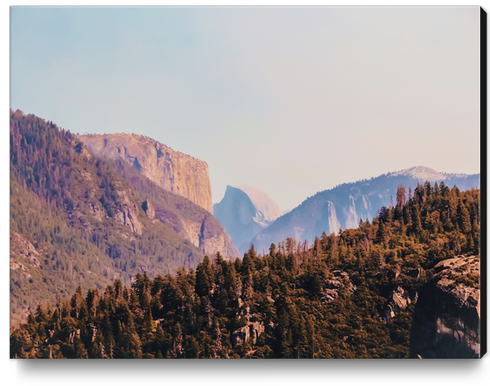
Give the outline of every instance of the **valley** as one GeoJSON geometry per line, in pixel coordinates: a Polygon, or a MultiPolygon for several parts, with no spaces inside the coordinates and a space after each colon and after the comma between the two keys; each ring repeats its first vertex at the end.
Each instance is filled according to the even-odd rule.
{"type": "Polygon", "coordinates": [[[284,215],[268,195],[251,186],[229,186],[222,201],[209,210],[211,187],[206,163],[177,152],[144,136],[128,135],[78,137],[48,121],[11,110],[10,135],[10,284],[10,358],[379,358],[480,357],[480,175],[442,174],[426,167],[417,167],[321,191],[284,215]]]}

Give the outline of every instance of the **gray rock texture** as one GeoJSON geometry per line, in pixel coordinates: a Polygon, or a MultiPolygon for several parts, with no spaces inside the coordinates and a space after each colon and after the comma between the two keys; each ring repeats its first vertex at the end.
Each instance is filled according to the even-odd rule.
{"type": "Polygon", "coordinates": [[[410,339],[410,356],[416,358],[475,358],[480,356],[480,291],[479,287],[480,269],[480,256],[460,256],[442,261],[434,267],[435,276],[422,288],[414,313],[410,339]]]}
{"type": "Polygon", "coordinates": [[[443,174],[427,167],[419,166],[392,173],[385,174],[375,178],[340,185],[332,189],[317,193],[289,212],[280,217],[257,234],[251,241],[257,251],[267,251],[272,243],[278,243],[291,236],[297,241],[303,242],[305,239],[311,245],[316,237],[320,237],[324,231],[328,235],[332,233],[338,233],[340,229],[357,228],[360,221],[372,221],[378,210],[384,206],[387,207],[391,204],[396,205],[396,194],[398,185],[402,184],[406,189],[406,198],[408,199],[409,188],[414,189],[418,183],[423,184],[428,180],[434,185],[436,181],[440,184],[443,180],[451,189],[455,184],[461,191],[480,187],[480,174],[469,175],[455,174],[443,174]]]}
{"type": "Polygon", "coordinates": [[[123,159],[137,168],[147,177],[164,189],[173,193],[184,197],[212,213],[212,193],[208,167],[207,163],[172,149],[167,146],[147,137],[134,134],[116,133],[118,134],[90,135],[79,135],[80,140],[93,152],[97,155],[106,157],[110,159],[123,159]]]}
{"type": "MultiPolygon", "coordinates": [[[[141,234],[142,228],[138,218],[140,211],[152,220],[158,220],[170,227],[181,236],[187,239],[204,253],[213,256],[219,251],[225,258],[236,258],[238,253],[231,240],[221,225],[212,215],[211,185],[209,179],[208,166],[205,162],[176,151],[150,138],[134,134],[106,134],[102,135],[80,135],[80,139],[96,156],[100,156],[115,160],[121,159],[132,165],[144,176],[166,191],[185,198],[201,208],[193,207],[177,200],[169,205],[169,199],[158,202],[146,200],[139,206],[134,205],[128,199],[126,191],[118,189],[119,200],[121,204],[114,217],[117,221],[129,227],[133,233],[141,234]]],[[[94,213],[99,208],[94,207],[94,213]]]]}
{"type": "Polygon", "coordinates": [[[387,305],[382,316],[382,320],[388,320],[396,316],[399,311],[405,309],[411,302],[411,298],[405,295],[405,291],[402,287],[398,286],[397,288],[392,291],[387,305]]]}
{"type": "Polygon", "coordinates": [[[214,215],[223,226],[231,238],[235,246],[239,247],[239,252],[244,253],[249,249],[251,239],[259,232],[283,214],[278,206],[268,195],[256,188],[248,186],[236,186],[238,187],[227,186],[225,194],[221,202],[214,205],[213,209],[214,215]]]}
{"type": "Polygon", "coordinates": [[[235,345],[239,345],[244,343],[250,340],[254,346],[257,342],[258,337],[265,331],[264,323],[256,322],[251,322],[245,326],[234,331],[232,335],[232,339],[235,345]]]}

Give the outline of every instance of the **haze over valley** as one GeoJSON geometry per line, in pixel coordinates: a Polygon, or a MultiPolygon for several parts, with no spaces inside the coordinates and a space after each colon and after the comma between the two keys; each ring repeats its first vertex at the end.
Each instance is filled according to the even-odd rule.
{"type": "Polygon", "coordinates": [[[222,201],[214,206],[215,217],[203,207],[197,191],[208,197],[211,189],[206,163],[174,151],[151,139],[135,135],[109,136],[77,136],[37,117],[11,110],[10,250],[11,358],[164,358],[202,357],[207,358],[425,357],[477,357],[481,356],[479,324],[479,175],[443,174],[422,165],[320,192],[284,215],[268,195],[251,186],[229,187],[222,201]],[[328,323],[328,328],[311,318],[300,317],[296,307],[317,310],[328,323]],[[362,321],[345,327],[336,319],[339,312],[362,321]],[[372,311],[361,307],[366,296],[378,305],[372,311]],[[365,341],[359,327],[371,324],[371,335],[365,341]],[[444,331],[454,331],[460,338],[456,345],[444,331]],[[209,347],[202,336],[204,332],[212,336],[209,347]],[[39,330],[44,343],[35,345],[39,334],[39,330]],[[376,336],[377,343],[373,351],[370,342],[376,336]],[[103,306],[115,301],[116,307],[103,306]],[[183,332],[188,343],[182,344],[183,332]]]}
{"type": "Polygon", "coordinates": [[[481,176],[481,22],[484,12],[478,7],[256,7],[10,7],[9,262],[11,358],[144,358],[148,359],[181,358],[480,358],[487,351],[480,330],[486,319],[481,272],[482,237],[481,176]]]}

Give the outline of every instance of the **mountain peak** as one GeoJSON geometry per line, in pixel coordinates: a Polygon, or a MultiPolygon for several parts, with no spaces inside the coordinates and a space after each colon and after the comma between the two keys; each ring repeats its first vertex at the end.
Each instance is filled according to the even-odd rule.
{"type": "Polygon", "coordinates": [[[282,213],[276,203],[266,194],[257,188],[250,186],[232,186],[228,185],[224,196],[220,203],[214,205],[214,215],[223,226],[231,238],[234,244],[238,247],[240,251],[248,250],[250,246],[249,241],[258,233],[283,214],[282,213]]]}
{"type": "Polygon", "coordinates": [[[230,186],[233,188],[238,189],[242,191],[248,196],[260,215],[263,216],[262,220],[269,221],[274,221],[278,217],[279,217],[283,214],[277,205],[268,195],[257,188],[250,186],[243,185],[239,186],[230,186]]]}
{"type": "Polygon", "coordinates": [[[402,170],[397,172],[393,172],[388,175],[392,176],[396,176],[403,175],[410,176],[415,179],[426,181],[444,180],[447,176],[441,173],[440,173],[433,169],[425,166],[414,166],[414,167],[402,170]]]}
{"type": "Polygon", "coordinates": [[[397,196],[397,187],[400,183],[407,188],[415,189],[418,183],[424,184],[428,179],[433,186],[434,182],[444,181],[447,186],[457,186],[461,191],[480,187],[480,174],[471,175],[448,173],[440,173],[428,167],[422,166],[416,166],[411,168],[386,174],[366,180],[343,184],[329,190],[322,191],[307,199],[300,205],[277,219],[253,238],[249,244],[253,244],[257,251],[267,251],[272,242],[276,244],[291,236],[296,240],[305,240],[310,244],[325,231],[327,235],[338,232],[339,228],[346,229],[357,228],[361,220],[370,221],[374,218],[378,209],[389,206],[397,196]]]}

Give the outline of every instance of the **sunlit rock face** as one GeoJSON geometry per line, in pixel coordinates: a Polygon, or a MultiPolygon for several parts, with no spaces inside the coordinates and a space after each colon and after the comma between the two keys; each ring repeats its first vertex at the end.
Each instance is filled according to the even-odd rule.
{"type": "Polygon", "coordinates": [[[110,159],[123,159],[141,171],[144,175],[164,189],[173,193],[184,197],[212,213],[212,194],[207,163],[172,149],[148,137],[132,134],[120,133],[116,134],[92,135],[79,135],[80,140],[92,151],[97,155],[106,157],[110,159]]]}
{"type": "MultiPolygon", "coordinates": [[[[96,155],[115,160],[121,159],[132,165],[142,174],[165,190],[187,199],[201,208],[195,208],[184,203],[179,203],[177,212],[157,208],[163,203],[144,201],[142,208],[148,218],[158,220],[172,227],[178,234],[187,239],[204,253],[213,256],[219,251],[225,258],[233,259],[237,257],[238,253],[229,236],[212,214],[211,186],[207,163],[182,153],[176,151],[150,138],[134,134],[106,134],[102,135],[79,135],[80,140],[96,155]]],[[[131,212],[126,211],[119,214],[118,220],[127,225],[137,233],[141,231],[136,218],[131,212]]]]}
{"type": "Polygon", "coordinates": [[[397,186],[401,184],[406,188],[405,194],[408,201],[410,187],[413,191],[419,182],[422,186],[428,180],[433,187],[436,182],[440,185],[442,180],[451,189],[455,184],[461,191],[480,187],[480,174],[469,175],[440,173],[430,168],[422,166],[417,166],[408,169],[386,174],[366,180],[343,184],[331,189],[316,193],[314,196],[308,198],[295,208],[277,219],[270,225],[259,232],[251,241],[259,252],[268,251],[271,243],[278,243],[291,237],[302,243],[306,240],[311,246],[316,237],[320,237],[324,231],[327,235],[337,233],[342,229],[357,228],[360,221],[372,221],[378,212],[383,206],[396,205],[397,186]]]}
{"type": "Polygon", "coordinates": [[[236,186],[238,187],[227,186],[225,194],[221,202],[214,205],[213,211],[214,215],[223,226],[231,238],[235,246],[239,247],[239,252],[244,253],[250,246],[250,240],[260,231],[265,228],[282,214],[280,209],[268,195],[256,188],[248,186],[236,186]]]}
{"type": "Polygon", "coordinates": [[[442,261],[434,267],[435,276],[422,289],[414,313],[410,337],[410,355],[414,358],[475,358],[480,357],[480,291],[479,287],[480,269],[480,256],[460,256],[442,261]]]}

